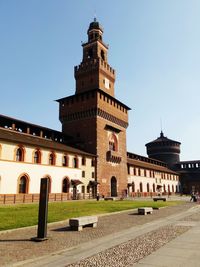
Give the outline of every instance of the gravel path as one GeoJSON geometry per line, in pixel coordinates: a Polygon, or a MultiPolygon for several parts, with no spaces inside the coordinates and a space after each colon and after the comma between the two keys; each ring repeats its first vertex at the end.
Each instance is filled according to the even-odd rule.
{"type": "Polygon", "coordinates": [[[159,210],[154,210],[152,215],[145,216],[137,215],[136,212],[130,211],[114,214],[99,217],[98,226],[97,228],[86,227],[82,232],[71,231],[67,223],[60,223],[48,226],[48,235],[49,239],[47,241],[39,243],[30,241],[30,238],[36,236],[36,228],[32,228],[20,229],[5,233],[0,233],[0,265],[2,266],[8,264],[10,265],[17,262],[50,254],[54,252],[75,246],[79,244],[99,238],[107,235],[116,233],[128,228],[138,225],[140,225],[184,211],[195,205],[192,203],[187,203],[182,205],[171,207],[163,208],[159,210]]]}
{"type": "Polygon", "coordinates": [[[183,226],[179,226],[167,225],[169,226],[162,227],[156,230],[136,238],[130,241],[111,248],[99,253],[94,256],[85,259],[73,264],[66,265],[66,267],[112,267],[110,266],[117,267],[127,267],[137,262],[141,259],[148,255],[176,237],[181,234],[188,230],[190,227],[183,226]]]}

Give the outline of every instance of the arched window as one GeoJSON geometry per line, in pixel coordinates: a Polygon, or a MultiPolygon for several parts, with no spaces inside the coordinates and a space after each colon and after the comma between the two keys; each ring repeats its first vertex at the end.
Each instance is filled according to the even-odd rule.
{"type": "Polygon", "coordinates": [[[147,192],[149,192],[150,191],[149,184],[148,182],[147,184],[147,192]]]}
{"type": "Polygon", "coordinates": [[[64,178],[62,184],[62,192],[65,193],[69,193],[70,183],[68,178],[64,178]]]}
{"type": "Polygon", "coordinates": [[[101,50],[101,59],[104,60],[105,60],[105,54],[103,50],[101,50]]]}
{"type": "Polygon", "coordinates": [[[86,165],[86,159],[83,155],[82,160],[82,165],[86,165]]]}
{"type": "Polygon", "coordinates": [[[55,165],[55,154],[53,153],[52,152],[49,156],[49,165],[55,165]]]}
{"type": "Polygon", "coordinates": [[[140,192],[143,192],[143,185],[141,181],[140,186],[140,192]]]}
{"type": "Polygon", "coordinates": [[[112,134],[109,139],[109,150],[112,151],[118,151],[118,143],[117,138],[115,134],[112,134]]]}
{"type": "Polygon", "coordinates": [[[28,189],[29,181],[27,176],[25,175],[21,177],[20,176],[19,182],[18,193],[25,193],[23,194],[28,193],[28,189]]]}
{"type": "Polygon", "coordinates": [[[88,51],[88,58],[93,58],[93,49],[91,47],[88,51]]]}
{"type": "Polygon", "coordinates": [[[34,153],[34,163],[36,164],[41,163],[41,152],[38,150],[37,149],[34,153]]]}
{"type": "Polygon", "coordinates": [[[68,156],[64,155],[62,161],[62,166],[66,166],[67,168],[69,165],[69,160],[68,156]]]}
{"type": "Polygon", "coordinates": [[[16,151],[16,161],[24,161],[24,152],[23,148],[19,147],[16,151]]]}
{"type": "Polygon", "coordinates": [[[74,168],[78,168],[78,157],[76,155],[73,159],[73,166],[74,168]]]}
{"type": "Polygon", "coordinates": [[[91,162],[91,166],[94,167],[95,165],[95,158],[92,158],[91,162]]]}

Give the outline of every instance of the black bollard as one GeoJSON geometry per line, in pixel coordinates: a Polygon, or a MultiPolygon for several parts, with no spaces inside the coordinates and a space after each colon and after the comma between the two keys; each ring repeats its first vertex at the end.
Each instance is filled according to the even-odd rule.
{"type": "Polygon", "coordinates": [[[36,241],[44,241],[48,239],[47,236],[47,227],[48,209],[48,200],[49,182],[49,178],[43,178],[41,179],[40,192],[39,208],[38,219],[38,224],[37,237],[32,238],[31,240],[36,241]]]}

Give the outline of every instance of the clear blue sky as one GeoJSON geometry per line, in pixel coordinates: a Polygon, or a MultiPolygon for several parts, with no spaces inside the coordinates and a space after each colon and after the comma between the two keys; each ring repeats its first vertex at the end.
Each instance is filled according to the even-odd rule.
{"type": "Polygon", "coordinates": [[[58,105],[54,100],[73,94],[75,90],[73,71],[74,66],[79,64],[82,58],[82,52],[81,41],[87,41],[87,29],[95,14],[98,20],[104,26],[104,41],[109,44],[109,64],[116,69],[117,79],[115,86],[115,93],[117,98],[132,108],[129,114],[129,127],[127,133],[127,143],[128,151],[140,154],[146,155],[145,143],[155,139],[159,136],[161,128],[160,123],[161,118],[164,133],[167,137],[181,142],[181,160],[200,159],[200,16],[200,0],[103,0],[99,1],[79,0],[0,0],[0,105],[2,114],[59,130],[62,128],[58,118],[58,105]]]}

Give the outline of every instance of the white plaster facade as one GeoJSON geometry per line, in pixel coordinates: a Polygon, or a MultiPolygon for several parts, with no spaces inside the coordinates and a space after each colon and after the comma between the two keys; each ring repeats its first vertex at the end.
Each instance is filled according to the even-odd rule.
{"type": "MultiPolygon", "coordinates": [[[[19,183],[20,177],[26,176],[28,179],[28,184],[27,193],[39,193],[40,189],[40,178],[49,177],[50,179],[51,188],[50,193],[62,193],[63,183],[63,179],[68,178],[69,182],[73,180],[82,182],[76,186],[77,193],[88,194],[87,190],[89,182],[94,180],[95,167],[92,165],[93,157],[88,155],[73,154],[70,152],[63,151],[58,151],[37,146],[25,145],[19,145],[11,140],[9,141],[0,140],[0,194],[19,194],[19,183]],[[16,161],[16,152],[19,147],[23,149],[24,156],[23,161],[16,161]],[[40,163],[34,163],[34,153],[39,149],[41,155],[41,159],[40,163]],[[49,165],[49,155],[53,152],[55,156],[55,165],[49,165]],[[64,155],[68,158],[68,162],[67,166],[63,166],[63,159],[64,155]],[[74,158],[77,158],[78,166],[74,167],[73,162],[74,158]],[[82,165],[82,158],[84,158],[84,165],[82,165]]],[[[70,182],[69,194],[73,192],[73,186],[70,182]]],[[[7,130],[8,135],[13,131],[7,130]]],[[[35,138],[32,135],[31,138],[35,138]]],[[[24,135],[19,133],[17,134],[24,135]]]]}
{"type": "MultiPolygon", "coordinates": [[[[153,169],[145,169],[141,167],[137,167],[133,165],[134,166],[129,166],[128,185],[129,185],[128,190],[129,195],[132,193],[168,193],[175,193],[179,192],[180,187],[179,176],[178,174],[168,169],[162,171],[158,171],[153,169]]],[[[149,168],[151,165],[150,163],[149,168]]]]}
{"type": "MultiPolygon", "coordinates": [[[[88,181],[84,181],[81,176],[81,169],[76,169],[64,167],[50,166],[38,164],[25,163],[19,162],[12,162],[8,161],[0,160],[0,174],[1,178],[0,183],[0,194],[15,194],[19,193],[18,190],[18,185],[20,177],[26,175],[29,180],[28,193],[39,193],[40,189],[40,182],[41,178],[48,177],[51,179],[51,193],[62,193],[62,182],[64,178],[69,178],[69,180],[80,180],[84,184],[88,181]]],[[[81,192],[81,183],[77,189],[81,192]]]]}

